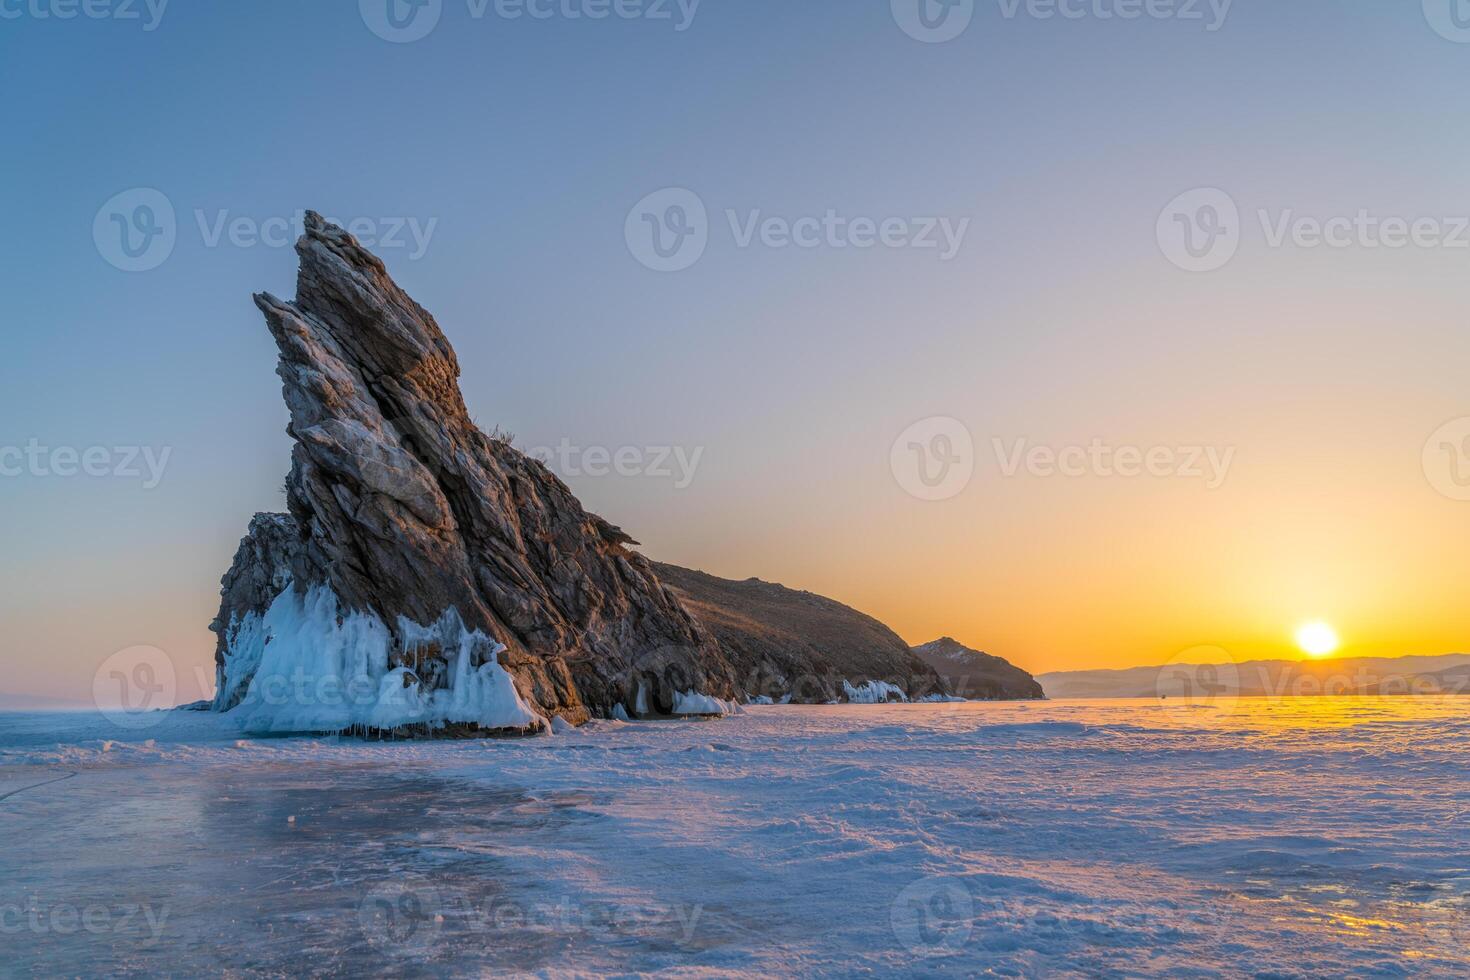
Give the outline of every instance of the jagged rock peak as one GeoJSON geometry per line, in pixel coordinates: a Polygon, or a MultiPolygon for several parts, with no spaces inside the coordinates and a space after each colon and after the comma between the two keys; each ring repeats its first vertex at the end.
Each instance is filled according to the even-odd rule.
{"type": "Polygon", "coordinates": [[[652,711],[672,711],[681,692],[733,699],[734,678],[717,644],[658,579],[624,532],[585,510],[565,485],[543,465],[475,428],[458,387],[460,368],[454,351],[433,317],[397,286],[382,263],[346,232],[307,211],[304,233],[295,246],[300,262],[295,300],[285,301],[264,292],[254,297],[280,350],[278,366],[294,445],[286,486],[289,515],[258,516],[224,583],[217,656],[223,677],[236,632],[250,616],[264,617],[267,588],[288,577],[298,598],[325,589],[346,615],[365,614],[391,632],[389,666],[413,660],[413,682],[429,693],[454,683],[453,655],[409,642],[412,624],[434,624],[451,611],[465,630],[504,646],[497,656],[529,706],[577,722],[643,701],[652,711]]]}
{"type": "Polygon", "coordinates": [[[922,645],[914,647],[914,650],[937,655],[970,655],[984,652],[972,649],[949,636],[945,636],[938,639],[922,645]]]}

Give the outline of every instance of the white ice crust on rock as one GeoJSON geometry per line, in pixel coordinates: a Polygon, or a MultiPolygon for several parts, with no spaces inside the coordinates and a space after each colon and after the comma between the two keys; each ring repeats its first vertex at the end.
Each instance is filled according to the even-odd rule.
{"type": "Polygon", "coordinates": [[[546,720],[527,706],[497,656],[505,648],[477,630],[469,631],[456,611],[449,610],[430,627],[399,617],[397,632],[412,663],[417,649],[434,650],[449,664],[444,686],[427,691],[412,665],[388,666],[395,639],[386,624],[374,613],[342,612],[337,596],[327,587],[314,587],[303,596],[290,586],[278,595],[262,617],[252,612],[231,626],[215,705],[227,705],[235,692],[247,684],[242,702],[227,714],[247,733],[268,734],[337,732],[355,729],[394,730],[418,725],[436,729],[451,723],[473,724],[484,730],[546,728],[546,720]]]}
{"type": "Polygon", "coordinates": [[[908,698],[900,687],[884,681],[871,680],[856,687],[844,679],[843,688],[849,702],[862,704],[886,703],[892,700],[907,702],[908,698]]]}
{"type": "Polygon", "coordinates": [[[695,692],[675,692],[673,715],[705,715],[722,716],[739,713],[739,708],[735,701],[727,701],[695,692]]]}

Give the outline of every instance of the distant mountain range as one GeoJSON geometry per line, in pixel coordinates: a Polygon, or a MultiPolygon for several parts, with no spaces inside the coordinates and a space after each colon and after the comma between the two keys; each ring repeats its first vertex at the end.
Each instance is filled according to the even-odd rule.
{"type": "Polygon", "coordinates": [[[51,711],[76,710],[94,707],[86,702],[27,694],[19,694],[0,691],[0,711],[51,711]]]}
{"type": "Polygon", "coordinates": [[[1297,661],[1264,660],[1219,664],[1172,664],[1116,670],[1053,672],[1036,677],[1050,698],[1143,698],[1225,696],[1246,697],[1270,696],[1470,694],[1470,654],[1450,654],[1438,656],[1407,656],[1399,658],[1353,658],[1297,661]]]}

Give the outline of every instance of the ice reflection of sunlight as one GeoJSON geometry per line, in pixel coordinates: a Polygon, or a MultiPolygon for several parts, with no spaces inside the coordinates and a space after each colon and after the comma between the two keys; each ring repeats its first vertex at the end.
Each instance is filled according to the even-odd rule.
{"type": "MultiPolygon", "coordinates": [[[[635,973],[667,963],[669,937],[652,928],[606,945],[531,928],[488,933],[485,916],[506,901],[568,900],[598,910],[631,896],[705,910],[695,944],[677,951],[714,972],[781,972],[781,949],[825,952],[893,973],[895,895],[933,873],[971,899],[973,938],[955,972],[1024,974],[1043,957],[1057,974],[1168,976],[1282,962],[1313,976],[1470,972],[1470,871],[1465,870],[1463,814],[1470,808],[1470,701],[1436,698],[1076,701],[756,708],[716,724],[624,724],[515,743],[366,743],[348,739],[239,740],[238,733],[208,730],[219,718],[178,717],[135,744],[101,738],[84,718],[0,719],[0,778],[20,787],[61,768],[82,776],[15,795],[0,811],[26,847],[0,851],[0,883],[77,903],[108,900],[102,889],[127,888],[126,900],[168,907],[167,943],[126,949],[138,969],[206,972],[222,948],[276,972],[289,972],[304,947],[339,950],[343,962],[373,968],[380,950],[361,910],[381,882],[423,882],[443,906],[443,952],[474,968],[635,973]],[[1149,951],[1151,970],[1138,970],[1138,950],[1149,951]]],[[[70,974],[104,972],[115,951],[109,942],[46,937],[20,953],[20,964],[70,974]]]]}

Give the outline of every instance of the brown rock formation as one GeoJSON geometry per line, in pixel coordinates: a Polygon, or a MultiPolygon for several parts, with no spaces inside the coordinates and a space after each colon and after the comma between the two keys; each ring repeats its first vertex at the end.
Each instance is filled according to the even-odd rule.
{"type": "Polygon", "coordinates": [[[948,636],[914,648],[915,655],[938,672],[957,696],[977,700],[1020,700],[1043,699],[1045,695],[1041,686],[1032,675],[1001,658],[969,648],[948,636]]]}
{"type": "MultiPolygon", "coordinates": [[[[305,233],[296,246],[300,264],[295,301],[255,296],[280,350],[279,368],[295,443],[287,489],[289,515],[258,515],[224,582],[217,661],[224,666],[233,622],[262,611],[288,579],[298,591],[328,586],[347,612],[375,613],[394,633],[393,664],[410,657],[397,618],[428,625],[454,610],[469,630],[479,630],[509,648],[499,656],[528,705],[577,723],[621,704],[631,712],[640,686],[646,686],[653,711],[671,711],[675,691],[694,691],[726,699],[736,696],[733,673],[715,641],[662,585],[624,532],[588,512],[547,467],[478,430],[469,417],[457,384],[460,365],[435,320],[392,281],[381,262],[346,233],[308,211],[305,233]]],[[[428,691],[447,684],[447,670],[413,649],[414,669],[428,691]]]]}
{"type": "MultiPolygon", "coordinates": [[[[558,716],[576,725],[594,716],[699,713],[712,703],[756,697],[807,702],[924,697],[948,692],[942,677],[882,623],[831,600],[752,579],[740,583],[645,560],[626,533],[585,510],[561,480],[540,463],[473,425],[460,394],[456,356],[437,324],[351,236],[308,211],[295,301],[255,296],[281,353],[278,366],[295,442],[286,489],[289,514],[257,514],[223,581],[221,610],[215,621],[220,687],[213,709],[261,713],[257,688],[278,680],[287,701],[268,705],[263,724],[271,731],[398,727],[397,718],[430,718],[417,728],[444,734],[485,734],[491,716],[517,719],[509,728],[526,731],[526,718],[558,716]],[[367,681],[347,707],[315,701],[323,685],[296,685],[297,664],[305,664],[306,681],[367,681]]],[[[1013,697],[1039,696],[1029,676],[1006,665],[1004,683],[959,694],[1013,697]]]]}
{"type": "Polygon", "coordinates": [[[900,688],[909,699],[916,699],[948,691],[934,670],[914,656],[905,642],[881,622],[831,599],[756,579],[734,581],[666,564],[653,565],[661,580],[670,586],[717,639],[734,669],[743,693],[780,700],[789,695],[794,702],[848,701],[846,683],[857,688],[874,681],[900,688]]]}

